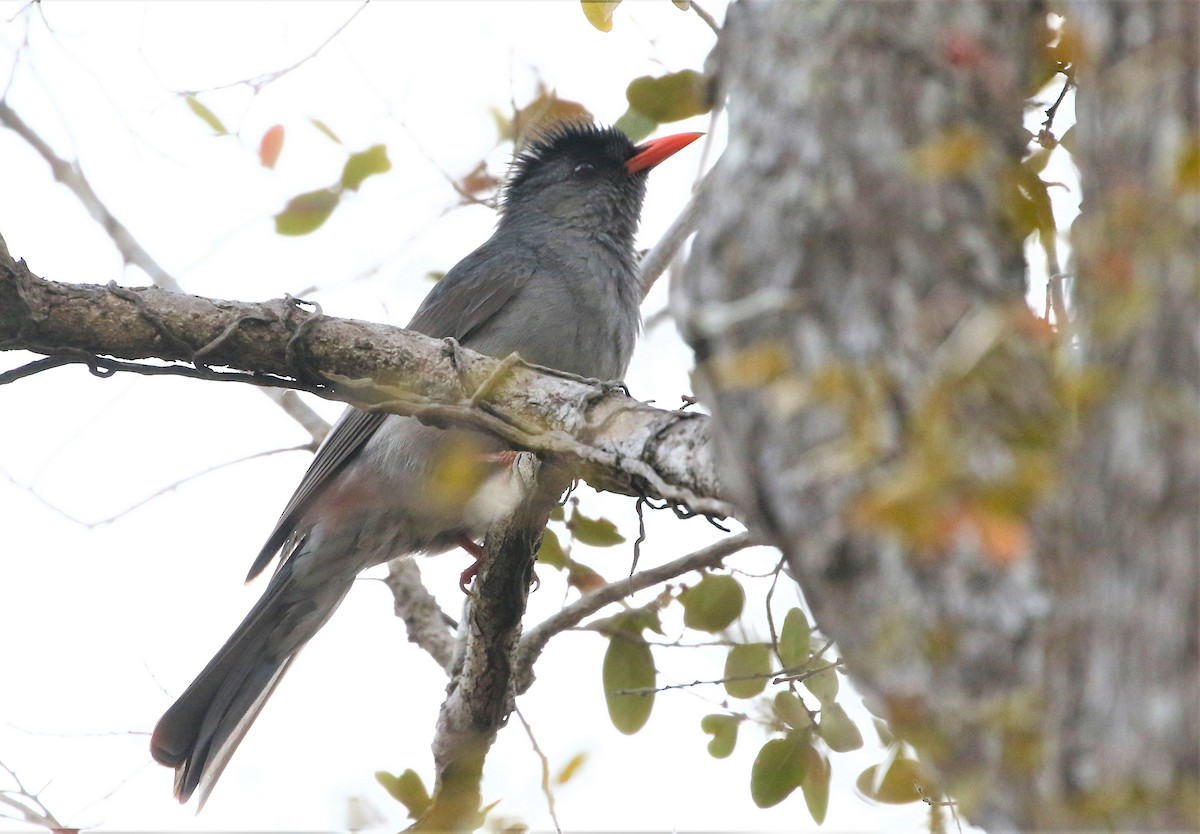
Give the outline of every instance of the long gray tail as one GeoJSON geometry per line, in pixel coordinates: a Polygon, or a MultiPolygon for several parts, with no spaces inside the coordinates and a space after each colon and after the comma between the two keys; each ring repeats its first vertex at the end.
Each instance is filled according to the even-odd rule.
{"type": "Polygon", "coordinates": [[[155,761],[176,769],[174,792],[179,802],[186,802],[198,788],[201,808],[243,737],[301,649],[330,617],[350,589],[353,579],[324,581],[319,589],[298,587],[309,584],[293,578],[292,564],[286,561],[273,577],[265,593],[212,660],[158,722],[152,734],[150,749],[155,761]]]}

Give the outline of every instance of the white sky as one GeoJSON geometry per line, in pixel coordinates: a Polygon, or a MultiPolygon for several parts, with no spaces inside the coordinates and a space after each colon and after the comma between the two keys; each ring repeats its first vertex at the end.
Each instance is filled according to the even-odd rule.
{"type": "MultiPolygon", "coordinates": [[[[529,100],[538,79],[610,122],[623,113],[625,83],[639,75],[701,67],[714,37],[700,19],[664,1],[623,3],[609,35],[588,26],[577,3],[372,3],[319,56],[255,94],[242,85],[200,94],[237,137],[215,137],[185,106],[178,90],[203,90],[285,67],[311,52],[356,10],[353,3],[48,3],[30,14],[23,2],[0,2],[0,78],[9,104],[65,157],[78,158],[102,199],[158,261],[196,295],[256,300],[305,291],[331,314],[404,324],[429,287],[425,272],[446,269],[490,234],[492,215],[483,207],[459,208],[442,172],[464,175],[484,154],[502,171],[490,110],[529,100]],[[334,182],[346,154],[307,123],[323,119],[353,151],[385,142],[394,171],[371,180],[316,233],[299,239],[274,236],[271,218],[291,195],[334,182]],[[257,139],[277,122],[288,131],[281,161],[273,173],[256,164],[257,139]]],[[[83,526],[121,512],[165,485],[237,457],[304,442],[304,432],[249,387],[160,378],[93,379],[79,369],[61,369],[0,388],[0,627],[4,684],[0,689],[0,761],[17,771],[64,823],[104,829],[333,829],[347,827],[353,801],[371,806],[385,831],[405,825],[404,811],[374,783],[373,771],[415,769],[430,782],[432,729],[446,680],[428,657],[407,642],[385,587],[365,579],[292,669],[239,750],[201,817],[171,799],[171,772],[149,761],[147,732],[242,617],[265,583],[241,586],[246,569],[310,458],[306,452],[266,457],[205,475],[107,525],[83,526]]],[[[765,735],[745,726],[733,758],[709,758],[698,720],[720,710],[724,689],[711,686],[661,693],[646,730],[624,738],[608,722],[600,685],[601,637],[570,632],[555,639],[538,665],[538,682],[518,703],[555,771],[580,752],[589,757],[578,777],[555,793],[565,829],[802,830],[813,828],[799,791],[776,809],[758,810],[749,799],[749,767],[765,735]]],[[[145,284],[41,160],[13,133],[0,129],[0,234],[35,273],[63,282],[145,284]]],[[[540,765],[515,717],[489,756],[483,791],[503,815],[540,830],[552,827],[540,789],[540,765]]],[[[834,789],[824,830],[922,830],[925,809],[874,807],[853,794],[853,779],[882,755],[863,710],[857,711],[868,749],[833,757],[834,789]]],[[[688,354],[668,324],[647,334],[627,378],[635,395],[672,407],[688,391],[688,354]]],[[[701,156],[698,148],[680,154],[652,175],[641,240],[649,246],[684,204],[701,156]]],[[[673,559],[713,539],[708,525],[652,512],[642,565],[673,559]]],[[[664,683],[720,677],[724,651],[682,649],[655,653],[664,683]]],[[[453,616],[462,604],[455,577],[467,561],[460,552],[420,563],[428,584],[453,616]]],[[[584,511],[611,517],[631,539],[637,533],[632,501],[584,493],[584,511]]],[[[544,568],[526,623],[534,623],[563,603],[560,577],[544,568]]],[[[629,545],[585,554],[588,563],[612,579],[628,569],[629,545]]],[[[773,552],[761,549],[732,559],[732,565],[760,575],[774,567],[773,552]]],[[[743,634],[764,639],[763,611],[753,592],[743,634]]],[[[665,281],[643,309],[647,316],[665,305],[665,281]]],[[[713,130],[705,117],[666,130],[713,130]]],[[[787,587],[776,596],[779,615],[796,601],[787,587]]],[[[678,606],[668,616],[668,636],[679,635],[678,606]]],[[[0,368],[14,367],[29,357],[3,355],[0,368]]],[[[313,401],[331,419],[341,406],[313,401]]],[[[721,20],[723,3],[705,4],[721,20]]]]}

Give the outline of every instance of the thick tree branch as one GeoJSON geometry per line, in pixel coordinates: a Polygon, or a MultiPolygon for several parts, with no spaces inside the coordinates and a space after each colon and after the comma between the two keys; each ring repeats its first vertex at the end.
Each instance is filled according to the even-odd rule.
{"type": "Polygon", "coordinates": [[[389,573],[385,581],[393,596],[395,615],[405,622],[409,641],[428,653],[441,668],[450,674],[456,650],[455,624],[441,609],[433,596],[422,583],[418,564],[413,557],[401,557],[388,562],[389,573]]]}
{"type": "Polygon", "coordinates": [[[394,327],[322,316],[291,298],[253,304],[212,300],[149,288],[57,284],[38,278],[21,263],[0,266],[0,350],[22,349],[105,368],[95,357],[113,357],[121,361],[156,359],[170,364],[139,364],[141,372],[202,376],[310,391],[324,397],[411,416],[428,423],[462,425],[497,434],[518,449],[556,456],[598,489],[663,499],[693,512],[723,517],[733,514],[712,468],[705,417],[696,413],[664,411],[637,402],[608,385],[530,367],[511,359],[504,362],[394,327]]]}
{"type": "Polygon", "coordinates": [[[414,826],[416,830],[443,831],[474,830],[480,821],[482,765],[492,744],[514,707],[513,661],[520,634],[536,554],[548,516],[571,477],[566,471],[553,465],[541,465],[533,455],[521,455],[512,474],[524,484],[526,496],[511,516],[489,528],[484,544],[487,556],[475,581],[462,630],[460,650],[454,662],[448,694],[439,714],[433,747],[436,775],[431,807],[414,826]]]}

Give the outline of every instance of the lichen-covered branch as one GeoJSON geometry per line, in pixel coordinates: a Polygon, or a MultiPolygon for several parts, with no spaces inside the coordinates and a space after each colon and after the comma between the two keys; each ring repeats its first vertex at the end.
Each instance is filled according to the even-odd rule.
{"type": "Polygon", "coordinates": [[[36,277],[21,263],[0,265],[0,350],[22,349],[44,354],[56,362],[84,363],[100,374],[121,370],[228,380],[308,391],[329,398],[416,417],[424,422],[470,426],[499,435],[518,449],[556,456],[596,488],[663,499],[693,512],[722,517],[733,514],[713,470],[704,415],[661,410],[639,403],[609,385],[498,360],[394,327],[323,316],[314,308],[291,299],[254,303],[212,300],[150,288],[59,284],[36,277]]]}

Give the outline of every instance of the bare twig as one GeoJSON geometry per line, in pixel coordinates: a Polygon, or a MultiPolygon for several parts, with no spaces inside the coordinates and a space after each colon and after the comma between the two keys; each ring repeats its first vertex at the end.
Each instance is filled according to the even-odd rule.
{"type": "Polygon", "coordinates": [[[677,255],[688,238],[695,230],[707,191],[705,187],[709,180],[708,175],[697,184],[691,199],[659,240],[642,259],[640,266],[643,300],[648,295],[653,286],[677,255]]]}
{"type": "Polygon", "coordinates": [[[127,264],[136,266],[144,271],[155,285],[178,292],[183,292],[182,287],[137,241],[128,230],[109,210],[95,192],[77,162],[68,161],[58,156],[44,139],[39,135],[4,101],[0,100],[0,124],[13,131],[35,150],[49,165],[55,179],[71,191],[97,223],[106,231],[127,264]]]}
{"type": "Polygon", "coordinates": [[[565,607],[529,630],[522,639],[514,661],[516,689],[518,693],[526,690],[533,680],[532,667],[550,639],[556,634],[576,626],[584,619],[610,604],[641,590],[661,583],[688,572],[718,565],[729,555],[760,543],[749,531],[730,536],[702,549],[662,565],[610,583],[586,595],[573,604],[565,607]]]}
{"type": "Polygon", "coordinates": [[[534,734],[531,726],[518,707],[514,709],[530,741],[532,747],[540,762],[542,774],[541,785],[543,793],[546,798],[548,811],[557,834],[562,834],[561,825],[557,817],[554,796],[550,784],[549,760],[540,747],[534,734]]]}
{"type": "Polygon", "coordinates": [[[281,77],[293,71],[314,58],[322,51],[346,29],[368,5],[371,0],[364,0],[361,4],[338,28],[313,50],[293,63],[281,69],[266,73],[251,79],[244,79],[208,88],[204,90],[182,91],[184,95],[216,90],[226,89],[238,86],[247,86],[257,93],[264,87],[281,77]]]}
{"type": "Polygon", "coordinates": [[[15,785],[16,789],[0,789],[0,809],[9,808],[13,813],[0,810],[0,819],[7,819],[39,826],[54,831],[67,829],[42,802],[39,798],[39,793],[31,791],[26,787],[13,769],[0,761],[0,769],[4,770],[15,785]]]}
{"type": "Polygon", "coordinates": [[[689,4],[692,11],[719,37],[721,33],[720,26],[712,15],[703,9],[693,0],[689,4]]]}
{"type": "Polygon", "coordinates": [[[211,466],[181,478],[165,486],[112,515],[90,522],[82,520],[61,509],[40,495],[33,486],[20,483],[8,473],[0,468],[0,474],[16,486],[24,490],[40,502],[72,522],[88,529],[92,529],[114,522],[188,482],[228,467],[260,458],[293,451],[314,451],[314,445],[310,443],[267,450],[246,455],[211,466]]]}
{"type": "MultiPolygon", "coordinates": [[[[47,162],[55,179],[70,190],[93,218],[106,232],[127,265],[133,265],[144,271],[157,287],[183,293],[180,283],[157,262],[141,245],[128,229],[112,213],[96,193],[77,162],[68,161],[57,155],[47,142],[30,127],[4,100],[0,99],[0,124],[15,132],[47,162]]],[[[319,443],[329,431],[329,424],[294,394],[264,390],[264,394],[279,406],[308,432],[315,443],[319,443]]]]}

